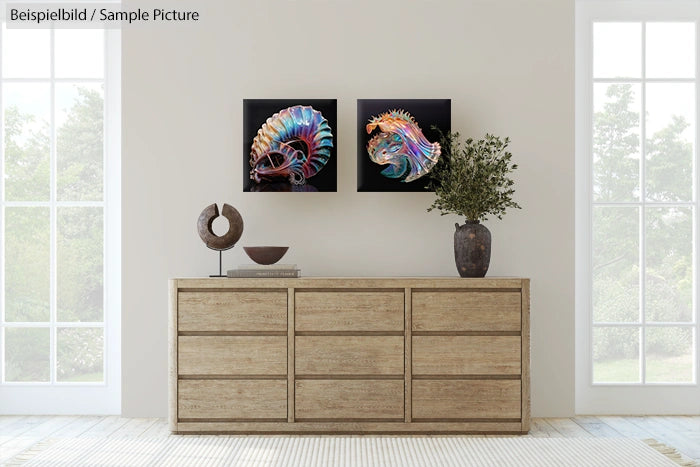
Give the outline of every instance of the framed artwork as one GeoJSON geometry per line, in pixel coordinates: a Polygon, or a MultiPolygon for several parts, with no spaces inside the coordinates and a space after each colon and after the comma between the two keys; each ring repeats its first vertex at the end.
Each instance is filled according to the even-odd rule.
{"type": "Polygon", "coordinates": [[[451,130],[451,99],[364,99],[357,101],[357,157],[358,183],[357,190],[362,192],[395,191],[427,191],[425,176],[437,162],[440,156],[439,132],[430,127],[435,126],[445,133],[451,130]]]}
{"type": "Polygon", "coordinates": [[[322,191],[335,192],[337,188],[337,101],[333,99],[244,99],[243,107],[243,192],[309,192],[322,191]]]}

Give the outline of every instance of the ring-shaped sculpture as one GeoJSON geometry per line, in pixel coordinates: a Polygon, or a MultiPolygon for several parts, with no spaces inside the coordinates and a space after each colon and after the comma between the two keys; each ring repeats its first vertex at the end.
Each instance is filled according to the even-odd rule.
{"type": "Polygon", "coordinates": [[[220,214],[228,220],[229,226],[227,232],[220,236],[213,232],[213,221],[220,216],[218,207],[215,203],[206,207],[201,213],[197,222],[198,232],[200,237],[207,247],[213,250],[219,251],[219,275],[213,275],[209,277],[225,277],[222,273],[222,259],[221,252],[229,249],[233,247],[242,235],[244,225],[243,220],[239,212],[232,206],[228,204],[224,204],[220,214]]]}

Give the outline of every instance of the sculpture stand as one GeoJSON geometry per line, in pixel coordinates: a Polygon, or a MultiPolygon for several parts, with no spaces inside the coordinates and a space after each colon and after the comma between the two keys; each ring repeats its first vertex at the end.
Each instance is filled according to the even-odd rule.
{"type": "Polygon", "coordinates": [[[228,276],[223,274],[222,265],[222,252],[232,248],[234,245],[230,247],[225,249],[217,249],[209,248],[211,249],[219,252],[219,274],[217,275],[209,275],[210,278],[223,278],[228,276]]]}
{"type": "Polygon", "coordinates": [[[222,250],[219,250],[219,274],[217,275],[212,275],[208,276],[213,278],[216,277],[226,277],[226,276],[222,274],[222,250]]]}

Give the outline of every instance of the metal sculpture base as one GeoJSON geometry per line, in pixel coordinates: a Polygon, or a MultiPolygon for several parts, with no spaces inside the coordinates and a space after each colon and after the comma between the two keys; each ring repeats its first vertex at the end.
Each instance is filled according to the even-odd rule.
{"type": "Polygon", "coordinates": [[[222,265],[222,255],[223,251],[225,251],[233,247],[233,244],[232,246],[226,249],[222,250],[213,250],[219,252],[219,274],[217,275],[209,275],[210,278],[224,278],[229,276],[223,274],[222,265]]]}

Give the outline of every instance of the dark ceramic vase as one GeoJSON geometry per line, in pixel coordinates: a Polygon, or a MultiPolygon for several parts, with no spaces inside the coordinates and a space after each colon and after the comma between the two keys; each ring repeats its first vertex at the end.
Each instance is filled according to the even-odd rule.
{"type": "Polygon", "coordinates": [[[491,235],[488,229],[477,221],[468,221],[463,225],[455,224],[456,230],[454,237],[454,243],[455,261],[457,269],[461,277],[484,277],[488,270],[490,261],[491,245],[491,235]]]}

